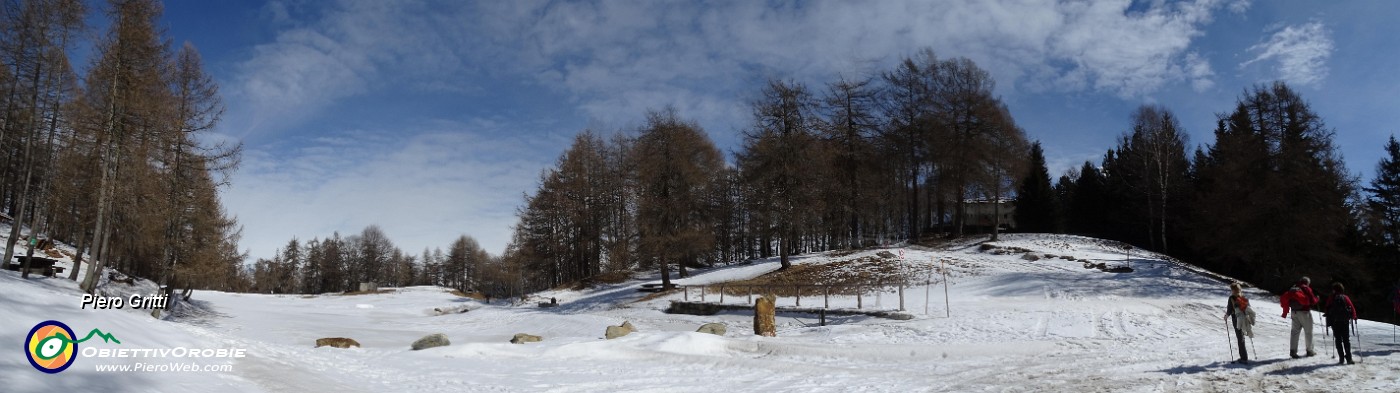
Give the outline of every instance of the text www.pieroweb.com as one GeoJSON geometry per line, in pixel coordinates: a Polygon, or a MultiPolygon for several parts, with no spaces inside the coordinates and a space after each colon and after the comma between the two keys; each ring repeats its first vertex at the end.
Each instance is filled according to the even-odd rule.
{"type": "Polygon", "coordinates": [[[167,363],[146,363],[124,364],[100,364],[95,366],[97,372],[230,372],[234,369],[232,364],[201,364],[193,362],[169,362],[167,363]]]}

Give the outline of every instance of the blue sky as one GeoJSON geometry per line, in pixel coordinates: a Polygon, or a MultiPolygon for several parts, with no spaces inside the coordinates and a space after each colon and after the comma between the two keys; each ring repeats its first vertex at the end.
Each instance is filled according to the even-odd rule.
{"type": "Polygon", "coordinates": [[[993,74],[1000,94],[1030,137],[1043,142],[1054,177],[1086,160],[1097,161],[1127,127],[1131,110],[1144,103],[1161,104],[1180,116],[1194,146],[1212,142],[1215,114],[1229,111],[1246,87],[1281,79],[1293,85],[1334,130],[1350,170],[1366,181],[1380,158],[1385,137],[1400,129],[1400,54],[1394,37],[1400,37],[1400,3],[1385,1],[1056,1],[1048,0],[879,2],[460,1],[178,1],[167,3],[164,21],[174,42],[191,41],[199,48],[229,107],[218,133],[245,142],[244,164],[223,192],[225,205],[245,226],[242,247],[263,258],[290,239],[354,233],[376,223],[407,253],[448,245],[457,235],[471,235],[493,254],[503,251],[523,195],[534,190],[540,171],[552,165],[576,133],[587,128],[606,133],[637,126],[648,109],[674,106],[682,116],[699,122],[723,150],[733,151],[751,113],[747,107],[766,78],[795,79],[816,88],[839,77],[870,75],[927,46],[941,57],[969,57],[993,74]]]}

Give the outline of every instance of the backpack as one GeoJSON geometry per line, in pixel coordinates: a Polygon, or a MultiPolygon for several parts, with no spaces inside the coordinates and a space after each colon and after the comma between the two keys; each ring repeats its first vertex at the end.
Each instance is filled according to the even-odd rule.
{"type": "Polygon", "coordinates": [[[1252,328],[1255,322],[1255,313],[1250,306],[1248,299],[1242,296],[1233,296],[1234,302],[1234,306],[1236,313],[1235,328],[1240,330],[1243,334],[1249,337],[1253,337],[1252,328]]]}
{"type": "Polygon", "coordinates": [[[1353,310],[1351,305],[1349,304],[1348,299],[1345,294],[1336,294],[1328,305],[1328,309],[1325,315],[1328,325],[1337,326],[1346,325],[1353,315],[1353,310]]]}
{"type": "Polygon", "coordinates": [[[1247,310],[1250,308],[1249,304],[1249,300],[1243,296],[1235,296],[1236,304],[1235,302],[1236,307],[1240,310],[1247,310]]]}

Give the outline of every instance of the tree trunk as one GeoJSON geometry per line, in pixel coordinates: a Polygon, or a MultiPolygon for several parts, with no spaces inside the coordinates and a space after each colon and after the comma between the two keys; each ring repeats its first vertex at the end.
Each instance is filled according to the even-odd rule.
{"type": "Polygon", "coordinates": [[[663,290],[669,290],[674,288],[671,282],[668,266],[668,263],[665,258],[660,258],[660,268],[662,279],[662,284],[663,290]]]}
{"type": "Polygon", "coordinates": [[[992,201],[993,207],[993,215],[991,237],[990,241],[999,241],[999,226],[1000,222],[999,209],[1000,208],[999,193],[997,193],[997,197],[992,201]]]}
{"type": "Polygon", "coordinates": [[[791,234],[791,231],[787,231],[780,239],[779,247],[780,265],[780,271],[792,267],[789,258],[789,249],[788,245],[791,234]]]}
{"type": "Polygon", "coordinates": [[[77,246],[75,255],[73,259],[73,264],[72,269],[69,273],[68,280],[76,282],[78,277],[80,268],[83,261],[84,252],[88,242],[85,229],[79,233],[77,246]]]}

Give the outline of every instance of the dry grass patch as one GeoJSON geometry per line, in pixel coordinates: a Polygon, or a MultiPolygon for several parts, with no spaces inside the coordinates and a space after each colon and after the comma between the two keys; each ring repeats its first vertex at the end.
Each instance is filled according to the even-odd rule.
{"type": "Polygon", "coordinates": [[[721,290],[728,296],[745,296],[751,293],[770,293],[780,296],[797,296],[799,289],[804,296],[823,293],[821,286],[829,286],[832,294],[852,295],[859,291],[866,292],[860,288],[914,281],[900,261],[868,256],[850,260],[838,261],[822,264],[805,264],[793,265],[789,268],[772,272],[752,279],[729,282],[709,286],[706,290],[715,293],[721,290]]]}
{"type": "Polygon", "coordinates": [[[449,293],[456,296],[461,297],[484,301],[487,298],[486,295],[480,292],[469,292],[471,293],[464,292],[458,289],[452,289],[449,293]]]}
{"type": "Polygon", "coordinates": [[[670,295],[680,293],[682,289],[672,289],[672,290],[657,292],[649,294],[633,302],[633,303],[637,303],[649,301],[653,300],[670,295]]]}
{"type": "Polygon", "coordinates": [[[355,296],[362,295],[381,294],[392,293],[396,291],[395,289],[382,289],[375,291],[348,291],[339,295],[344,296],[355,296]]]}

